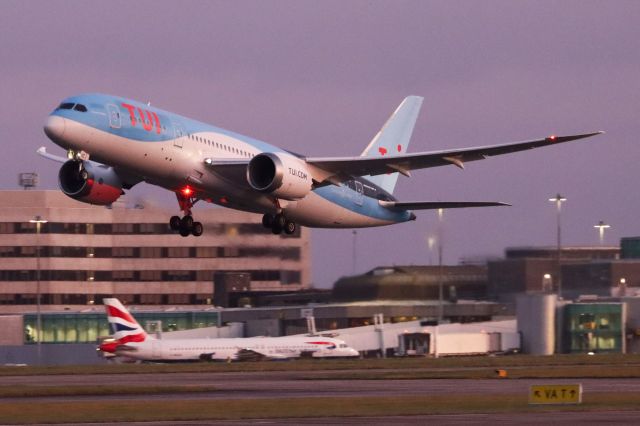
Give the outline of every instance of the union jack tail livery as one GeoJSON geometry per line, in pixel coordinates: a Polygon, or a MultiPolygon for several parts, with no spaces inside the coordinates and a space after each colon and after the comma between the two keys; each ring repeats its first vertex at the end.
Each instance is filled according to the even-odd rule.
{"type": "Polygon", "coordinates": [[[142,342],[146,340],[152,339],[122,304],[117,298],[105,298],[103,301],[106,311],[111,332],[118,345],[125,344],[131,342],[142,342]]]}

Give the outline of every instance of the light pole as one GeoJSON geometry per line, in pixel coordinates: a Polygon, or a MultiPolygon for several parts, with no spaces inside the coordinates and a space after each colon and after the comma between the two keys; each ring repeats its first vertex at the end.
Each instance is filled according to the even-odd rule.
{"type": "Polygon", "coordinates": [[[41,274],[41,265],[40,260],[41,256],[40,251],[40,235],[41,225],[48,222],[47,220],[43,220],[38,214],[34,219],[28,221],[36,224],[36,243],[37,265],[37,282],[36,293],[37,316],[36,321],[37,335],[37,354],[38,364],[42,365],[41,347],[42,333],[41,310],[41,290],[40,286],[41,274]]]}
{"type": "Polygon", "coordinates": [[[429,253],[429,265],[433,265],[433,260],[432,256],[436,241],[436,237],[434,236],[427,236],[426,240],[429,253]]]}
{"type": "Polygon", "coordinates": [[[352,258],[353,265],[352,266],[352,274],[354,275],[356,274],[357,264],[357,230],[353,230],[352,233],[353,237],[352,258]]]}
{"type": "Polygon", "coordinates": [[[443,209],[441,208],[437,210],[438,214],[438,234],[437,238],[438,248],[438,280],[439,302],[438,325],[443,321],[444,314],[443,297],[443,209]]]}
{"type": "Polygon", "coordinates": [[[599,232],[599,241],[601,246],[604,245],[604,230],[610,228],[610,225],[606,224],[601,220],[600,220],[598,224],[593,226],[595,227],[593,228],[597,228],[599,232]]]}
{"type": "Polygon", "coordinates": [[[561,275],[561,204],[567,200],[559,193],[554,197],[549,199],[550,202],[554,202],[556,204],[557,212],[557,247],[556,262],[557,266],[556,279],[557,284],[558,298],[560,299],[562,298],[561,275]]]}

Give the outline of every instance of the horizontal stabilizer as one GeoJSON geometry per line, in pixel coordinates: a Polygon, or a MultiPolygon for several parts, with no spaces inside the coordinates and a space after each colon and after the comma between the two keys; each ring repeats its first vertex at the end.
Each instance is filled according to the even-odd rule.
{"type": "Polygon", "coordinates": [[[426,210],[443,209],[460,208],[483,207],[510,206],[510,204],[499,202],[487,202],[483,201],[477,202],[432,202],[428,201],[408,202],[384,201],[379,201],[380,205],[391,210],[426,210]]]}

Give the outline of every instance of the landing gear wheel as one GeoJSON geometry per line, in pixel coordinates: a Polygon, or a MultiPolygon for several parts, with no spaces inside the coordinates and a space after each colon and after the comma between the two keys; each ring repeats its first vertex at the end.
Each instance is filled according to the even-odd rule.
{"type": "Polygon", "coordinates": [[[184,237],[186,237],[191,234],[193,230],[194,222],[192,216],[187,215],[183,217],[180,221],[179,230],[180,235],[184,237]]]}
{"type": "Polygon", "coordinates": [[[262,225],[266,228],[272,228],[274,221],[274,217],[272,214],[266,213],[268,214],[264,214],[262,218],[262,225]]]}
{"type": "Polygon", "coordinates": [[[170,228],[174,231],[178,231],[180,228],[181,220],[179,216],[172,216],[170,219],[169,224],[170,228]]]}
{"type": "Polygon", "coordinates": [[[193,217],[189,215],[182,217],[180,224],[180,228],[182,229],[186,229],[190,231],[192,230],[194,222],[193,217]]]}
{"type": "Polygon", "coordinates": [[[193,222],[192,233],[195,237],[198,237],[202,235],[203,231],[203,226],[201,222],[193,222]]]}
{"type": "Polygon", "coordinates": [[[296,231],[296,225],[294,222],[290,221],[286,221],[285,225],[284,226],[284,230],[285,234],[291,235],[292,234],[296,231]]]}
{"type": "Polygon", "coordinates": [[[276,235],[280,234],[283,230],[285,226],[286,222],[285,216],[281,214],[277,214],[274,218],[272,225],[272,233],[276,235]]]}

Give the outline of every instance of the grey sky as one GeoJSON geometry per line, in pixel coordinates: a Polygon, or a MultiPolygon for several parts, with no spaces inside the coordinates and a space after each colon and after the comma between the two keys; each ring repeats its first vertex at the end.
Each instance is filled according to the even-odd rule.
{"type": "MultiPolygon", "coordinates": [[[[555,244],[555,214],[547,198],[559,191],[568,198],[564,214],[564,240],[569,244],[597,243],[597,232],[592,226],[601,219],[612,225],[605,241],[614,245],[621,236],[640,235],[637,217],[640,201],[637,189],[639,149],[636,140],[640,103],[640,2],[632,1],[461,1],[189,2],[0,2],[0,135],[4,152],[0,174],[0,188],[15,188],[17,172],[38,170],[43,188],[56,188],[58,166],[33,155],[39,145],[59,153],[42,132],[43,119],[64,96],[90,91],[112,93],[137,99],[313,156],[359,154],[404,96],[414,94],[426,97],[409,150],[416,151],[499,143],[557,134],[605,130],[607,135],[558,147],[500,157],[470,164],[464,172],[454,167],[417,171],[411,179],[400,177],[395,195],[404,200],[492,200],[510,202],[514,207],[446,211],[444,261],[455,264],[462,256],[500,255],[506,245],[555,244]]],[[[429,261],[426,238],[435,231],[435,213],[418,213],[418,221],[397,226],[357,231],[357,269],[359,273],[379,264],[412,264],[429,261]]],[[[314,280],[321,287],[352,271],[352,233],[348,230],[313,230],[314,280]]],[[[133,197],[148,197],[173,208],[173,198],[140,185],[131,192],[133,197]]]]}

